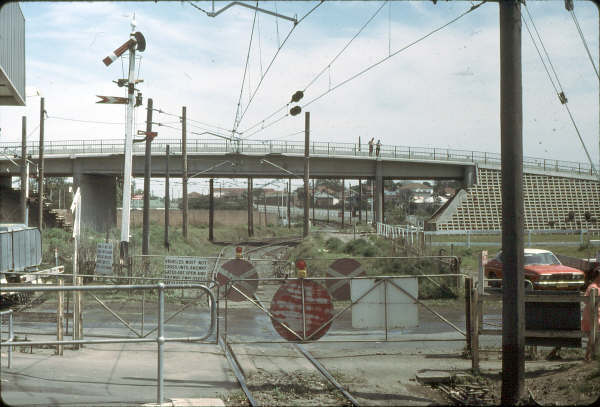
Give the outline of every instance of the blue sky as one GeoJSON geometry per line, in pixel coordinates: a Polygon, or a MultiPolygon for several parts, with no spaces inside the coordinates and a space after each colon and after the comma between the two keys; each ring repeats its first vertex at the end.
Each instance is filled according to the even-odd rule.
{"type": "MultiPolygon", "coordinates": [[[[96,95],[123,95],[123,90],[111,82],[123,76],[128,62],[119,60],[107,68],[100,61],[129,37],[131,15],[135,12],[137,27],[147,38],[147,50],[141,54],[140,88],[145,98],[152,97],[156,108],[178,115],[185,104],[189,118],[230,130],[233,126],[254,15],[253,11],[237,6],[212,19],[186,2],[123,2],[20,3],[26,20],[27,107],[0,107],[1,141],[20,141],[20,117],[27,114],[31,138],[37,141],[39,114],[39,93],[45,97],[49,119],[46,124],[46,139],[123,139],[124,125],[73,122],[59,118],[117,123],[125,122],[124,107],[96,105],[96,95]]],[[[310,105],[312,137],[318,141],[354,142],[374,137],[384,144],[450,148],[495,152],[500,152],[499,107],[499,48],[498,5],[487,3],[450,26],[396,56],[310,105]]],[[[383,2],[326,2],[298,25],[280,52],[238,127],[242,132],[288,102],[292,92],[303,88],[323,69],[383,2]]],[[[441,2],[399,2],[384,5],[378,15],[332,66],[305,92],[304,102],[311,100],[357,72],[456,17],[472,5],[465,1],[441,2]]],[[[594,161],[598,163],[598,79],[563,1],[530,1],[527,5],[569,100],[569,106],[594,161]]],[[[524,153],[529,156],[586,162],[586,157],[571,122],[555,93],[523,26],[524,153]]],[[[241,98],[243,110],[279,44],[291,29],[291,22],[258,13],[248,67],[249,75],[241,98]]],[[[598,12],[589,1],[575,1],[575,11],[596,64],[598,57],[598,12]]],[[[250,138],[301,140],[303,135],[288,136],[303,129],[303,117],[288,117],[250,138]]],[[[300,18],[318,2],[260,1],[258,6],[300,18]]],[[[180,131],[160,126],[160,138],[179,138],[180,131]]],[[[155,120],[179,128],[174,117],[155,113],[155,120]]],[[[136,123],[143,129],[144,108],[137,108],[136,123]]],[[[209,11],[211,2],[194,2],[209,11]]],[[[216,10],[228,2],[215,2],[216,10]]],[[[190,129],[201,133],[200,126],[190,129]]]]}

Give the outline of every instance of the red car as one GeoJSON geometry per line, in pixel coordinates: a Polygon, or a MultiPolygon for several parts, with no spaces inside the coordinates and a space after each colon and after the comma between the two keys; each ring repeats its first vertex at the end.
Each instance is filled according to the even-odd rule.
{"type": "MultiPolygon", "coordinates": [[[[579,290],[584,285],[585,277],[585,273],[581,270],[563,265],[560,262],[552,252],[547,250],[533,249],[524,249],[524,271],[525,279],[532,283],[527,285],[527,289],[546,290],[562,289],[569,290],[579,290]]],[[[493,259],[489,260],[485,267],[485,277],[489,279],[502,279],[502,252],[499,252],[493,259]]],[[[491,286],[499,287],[502,281],[490,281],[491,286]]]]}

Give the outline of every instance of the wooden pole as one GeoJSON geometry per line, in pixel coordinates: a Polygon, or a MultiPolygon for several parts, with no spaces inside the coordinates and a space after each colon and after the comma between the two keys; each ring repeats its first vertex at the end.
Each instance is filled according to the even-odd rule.
{"type": "Polygon", "coordinates": [[[183,209],[182,207],[183,220],[182,231],[184,239],[188,240],[188,171],[187,148],[187,131],[186,106],[182,106],[182,161],[183,165],[182,186],[182,201],[183,209]]]}
{"type": "Polygon", "coordinates": [[[310,112],[305,112],[305,149],[304,154],[305,158],[304,163],[304,212],[303,235],[304,238],[308,237],[310,231],[309,222],[309,166],[310,144],[310,112]]]}
{"type": "Polygon", "coordinates": [[[466,348],[471,352],[471,295],[473,288],[473,283],[471,277],[466,277],[465,280],[464,294],[465,298],[465,311],[466,333],[466,348]]]}
{"type": "Polygon", "coordinates": [[[38,181],[38,226],[41,232],[43,229],[44,186],[44,131],[45,117],[44,98],[42,97],[40,101],[40,127],[39,140],[38,181]]]}
{"type": "Polygon", "coordinates": [[[479,370],[479,315],[478,308],[479,298],[478,293],[476,289],[472,289],[471,292],[471,310],[472,314],[471,319],[471,347],[472,367],[472,371],[476,374],[479,370]]]}
{"type": "Polygon", "coordinates": [[[214,180],[212,177],[209,181],[209,241],[213,242],[214,240],[214,180]]]}
{"type": "MultiPolygon", "coordinates": [[[[522,131],[523,120],[522,111],[521,19],[520,0],[501,0],[499,4],[500,38],[500,96],[502,216],[503,278],[502,335],[502,374],[501,405],[516,405],[524,395],[524,345],[525,341],[524,332],[525,319],[523,262],[524,258],[523,228],[524,218],[523,202],[522,167],[523,152],[522,131]]],[[[479,320],[473,320],[474,325],[479,320]]]]}
{"type": "Polygon", "coordinates": [[[358,217],[358,222],[359,224],[362,223],[362,179],[359,178],[358,191],[358,206],[359,210],[358,217]]]}
{"type": "Polygon", "coordinates": [[[344,228],[345,220],[345,181],[346,180],[342,179],[342,183],[341,200],[341,219],[342,229],[344,228]]]}
{"type": "Polygon", "coordinates": [[[313,177],[312,182],[312,195],[311,199],[312,207],[312,220],[313,224],[314,224],[316,220],[315,213],[316,200],[315,195],[315,180],[313,177]]]}
{"type": "Polygon", "coordinates": [[[287,206],[287,211],[288,225],[288,229],[291,230],[291,178],[289,178],[288,181],[288,187],[287,206]]]}
{"type": "Polygon", "coordinates": [[[168,144],[166,147],[165,184],[165,189],[164,208],[165,214],[164,237],[164,247],[169,251],[170,247],[169,240],[169,226],[170,198],[169,175],[169,158],[170,148],[168,144]]]}
{"type": "Polygon", "coordinates": [[[266,191],[263,187],[263,201],[264,219],[265,226],[266,228],[268,224],[267,219],[267,215],[266,198],[266,191]]]}
{"type": "Polygon", "coordinates": [[[152,130],[153,99],[149,98],[147,102],[146,137],[145,146],[144,182],[143,222],[142,255],[149,255],[149,249],[150,221],[149,217],[151,189],[150,185],[151,173],[151,145],[152,139],[149,135],[152,130]]]}
{"type": "Polygon", "coordinates": [[[247,198],[248,220],[248,236],[250,237],[254,236],[253,221],[253,179],[248,177],[247,188],[247,198]]]}

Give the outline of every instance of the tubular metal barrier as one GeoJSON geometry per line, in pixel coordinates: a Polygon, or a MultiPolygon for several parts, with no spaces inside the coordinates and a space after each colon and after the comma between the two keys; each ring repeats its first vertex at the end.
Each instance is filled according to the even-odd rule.
{"type": "MultiPolygon", "coordinates": [[[[1,343],[4,344],[14,342],[13,314],[13,310],[0,311],[0,340],[1,342],[2,326],[2,318],[5,314],[9,316],[9,335],[7,341],[1,343]]],[[[12,365],[12,352],[13,346],[9,345],[8,350],[8,368],[10,369],[12,365]]]]}
{"type": "MultiPolygon", "coordinates": [[[[9,340],[0,343],[0,347],[9,345],[9,351],[14,346],[26,346],[78,344],[101,344],[124,343],[141,343],[156,342],[158,354],[157,379],[157,404],[161,405],[164,399],[164,343],[169,342],[199,342],[205,340],[214,334],[217,317],[217,306],[215,298],[210,289],[204,285],[196,284],[166,284],[161,283],[149,285],[121,285],[55,286],[10,287],[11,292],[29,292],[38,291],[47,292],[70,291],[99,291],[140,289],[145,290],[158,289],[158,326],[156,338],[141,338],[89,339],[41,341],[13,341],[12,332],[12,311],[2,312],[11,314],[11,332],[9,340]],[[196,337],[182,337],[164,338],[164,331],[165,318],[164,314],[165,290],[172,289],[197,289],[203,291],[208,296],[211,319],[207,335],[196,337]]],[[[11,362],[9,352],[9,368],[11,362]]]]}

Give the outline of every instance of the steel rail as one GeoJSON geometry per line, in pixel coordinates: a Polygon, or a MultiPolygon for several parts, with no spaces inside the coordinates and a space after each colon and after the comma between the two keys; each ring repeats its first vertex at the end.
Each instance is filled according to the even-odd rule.
{"type": "MultiPolygon", "coordinates": [[[[327,370],[324,366],[313,357],[307,350],[302,347],[300,343],[287,341],[287,343],[291,343],[295,349],[299,351],[317,370],[349,400],[354,406],[358,407],[359,405],[355,398],[345,389],[342,386],[327,370]]],[[[265,307],[257,296],[256,299],[257,303],[263,308],[265,307]]],[[[302,343],[306,342],[306,339],[302,339],[302,343]]],[[[304,332],[302,336],[306,336],[304,332]]],[[[303,314],[304,317],[304,311],[303,314]]]]}
{"type": "Polygon", "coordinates": [[[236,377],[250,404],[250,405],[254,407],[259,405],[253,397],[249,389],[246,384],[245,378],[241,369],[236,359],[232,350],[229,345],[225,342],[221,336],[219,336],[218,341],[236,377]]]}
{"type": "Polygon", "coordinates": [[[344,396],[353,404],[351,405],[358,407],[359,405],[358,401],[329,373],[323,365],[306,350],[304,348],[301,344],[293,343],[294,347],[301,352],[322,375],[330,381],[337,389],[341,391],[344,396]]]}

